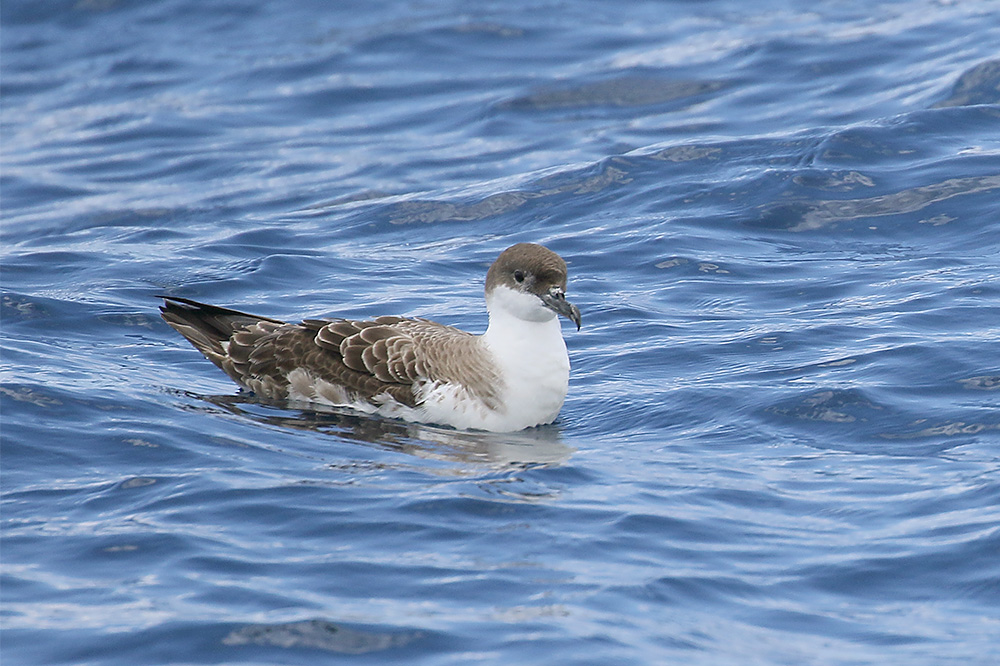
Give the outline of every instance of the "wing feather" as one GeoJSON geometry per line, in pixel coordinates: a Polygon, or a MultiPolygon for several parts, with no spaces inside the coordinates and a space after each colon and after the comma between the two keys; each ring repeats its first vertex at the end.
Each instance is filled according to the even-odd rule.
{"type": "Polygon", "coordinates": [[[341,388],[350,399],[379,402],[378,396],[387,394],[402,404],[416,406],[428,387],[457,384],[492,408],[499,407],[499,377],[489,358],[483,354],[477,337],[455,328],[425,320],[386,316],[367,321],[307,319],[297,325],[180,299],[169,299],[163,311],[165,319],[238,383],[267,397],[282,399],[290,397],[292,390],[290,375],[300,369],[315,381],[320,380],[341,388]]]}

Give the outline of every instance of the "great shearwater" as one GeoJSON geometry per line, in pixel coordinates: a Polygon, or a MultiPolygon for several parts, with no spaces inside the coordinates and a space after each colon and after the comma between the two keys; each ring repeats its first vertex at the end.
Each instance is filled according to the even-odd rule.
{"type": "Polygon", "coordinates": [[[342,319],[308,319],[296,324],[166,295],[160,309],[164,320],[242,387],[268,399],[299,401],[347,407],[415,422],[447,425],[461,429],[509,432],[553,422],[567,395],[570,364],[557,315],[568,317],[580,329],[581,311],[566,299],[567,265],[559,255],[540,245],[521,242],[503,251],[488,270],[484,292],[490,320],[486,332],[479,336],[425,319],[385,316],[365,321],[342,319]]]}

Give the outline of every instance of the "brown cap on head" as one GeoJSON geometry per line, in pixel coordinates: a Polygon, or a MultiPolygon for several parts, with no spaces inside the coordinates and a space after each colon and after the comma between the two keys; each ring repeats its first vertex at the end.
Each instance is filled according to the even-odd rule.
{"type": "Polygon", "coordinates": [[[504,250],[494,262],[487,273],[486,288],[487,293],[500,284],[519,291],[527,290],[540,295],[554,285],[566,290],[567,268],[565,261],[558,255],[542,245],[527,243],[519,243],[504,250]]]}

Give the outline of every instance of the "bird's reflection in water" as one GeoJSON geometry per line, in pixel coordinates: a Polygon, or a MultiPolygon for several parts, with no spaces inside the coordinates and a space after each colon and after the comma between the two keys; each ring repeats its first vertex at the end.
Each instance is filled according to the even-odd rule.
{"type": "Polygon", "coordinates": [[[260,400],[251,394],[219,395],[202,395],[185,392],[187,397],[207,402],[228,413],[275,427],[312,431],[385,449],[402,452],[422,458],[464,463],[482,464],[495,467],[558,466],[569,460],[575,450],[562,442],[559,427],[552,425],[538,427],[511,433],[498,433],[456,430],[444,427],[410,423],[361,414],[350,410],[307,403],[276,403],[260,400]]]}

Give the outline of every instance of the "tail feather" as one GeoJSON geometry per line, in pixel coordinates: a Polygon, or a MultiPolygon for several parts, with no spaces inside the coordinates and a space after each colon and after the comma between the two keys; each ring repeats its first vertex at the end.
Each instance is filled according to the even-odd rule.
{"type": "Polygon", "coordinates": [[[225,370],[222,363],[227,355],[227,344],[236,332],[253,326],[260,322],[268,322],[281,325],[282,321],[198,302],[190,299],[170,296],[157,296],[166,302],[160,308],[162,318],[216,365],[225,370]]]}

